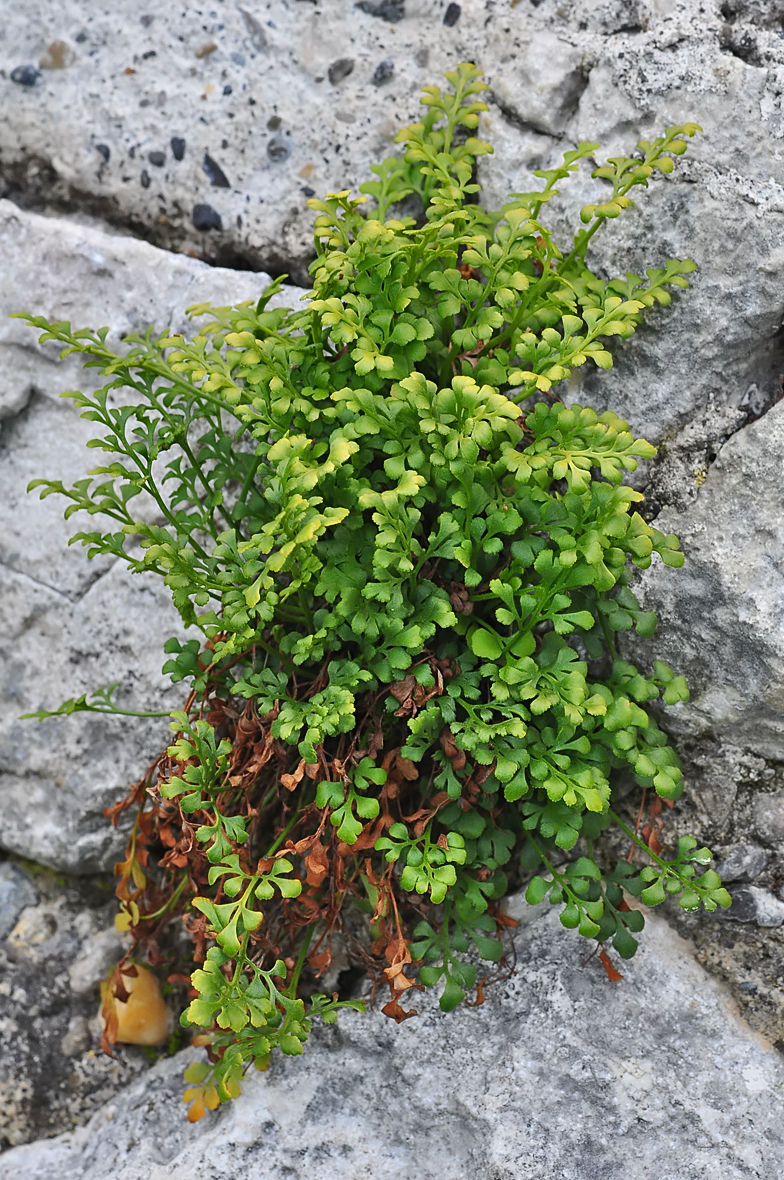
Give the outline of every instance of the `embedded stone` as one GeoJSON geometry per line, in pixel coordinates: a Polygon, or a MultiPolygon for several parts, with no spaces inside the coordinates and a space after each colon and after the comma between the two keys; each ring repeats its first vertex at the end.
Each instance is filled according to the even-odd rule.
{"type": "Polygon", "coordinates": [[[784,903],[766,890],[756,886],[750,885],[731,888],[732,905],[720,914],[715,912],[725,920],[754,923],[762,927],[778,927],[784,924],[784,903]]]}
{"type": "Polygon", "coordinates": [[[767,853],[761,846],[749,844],[735,844],[726,849],[723,855],[716,865],[716,870],[724,882],[742,880],[753,880],[765,870],[769,858],[767,853]]]}
{"type": "Polygon", "coordinates": [[[353,72],[355,63],[353,58],[340,58],[332,63],[327,71],[330,83],[334,86],[347,77],[353,72]]]}
{"type": "Polygon", "coordinates": [[[33,65],[16,66],[11,72],[10,77],[11,81],[21,86],[28,87],[34,87],[42,75],[33,65]]]}
{"type": "Polygon", "coordinates": [[[12,862],[0,863],[0,940],[6,938],[13,929],[20,915],[26,907],[35,905],[37,901],[37,893],[29,874],[12,862]]]}
{"type": "Polygon", "coordinates": [[[202,165],[202,171],[209,177],[211,185],[215,187],[229,188],[230,184],[222,168],[213,158],[209,153],[205,153],[202,165]]]}
{"type": "Polygon", "coordinates": [[[754,825],[757,835],[768,842],[779,843],[784,842],[784,790],[775,792],[759,794],[754,800],[752,809],[754,825]]]}
{"type": "Polygon", "coordinates": [[[211,206],[203,203],[194,205],[192,215],[192,221],[195,229],[201,231],[205,231],[213,229],[218,230],[222,230],[223,226],[221,215],[211,206]]]}

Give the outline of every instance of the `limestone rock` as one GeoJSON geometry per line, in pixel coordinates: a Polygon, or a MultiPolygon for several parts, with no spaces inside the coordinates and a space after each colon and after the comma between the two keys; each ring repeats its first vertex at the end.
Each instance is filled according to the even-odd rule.
{"type": "Polygon", "coordinates": [[[122,954],[113,930],[113,902],[110,881],[86,877],[72,878],[47,870],[33,869],[33,878],[10,860],[0,866],[0,906],[3,899],[3,887],[12,874],[25,883],[26,900],[11,932],[0,927],[0,1150],[47,1135],[55,1135],[86,1121],[112,1095],[150,1067],[141,1050],[123,1049],[123,1058],[109,1059],[100,1050],[100,1034],[96,1018],[99,1002],[98,982],[122,954]],[[103,968],[98,976],[93,969],[89,985],[74,991],[69,970],[92,956],[94,968],[103,968]],[[114,938],[114,958],[96,963],[95,946],[106,946],[106,934],[114,938]]]}
{"type": "Polygon", "coordinates": [[[516,973],[488,988],[484,1005],[443,1015],[431,994],[415,997],[421,1015],[397,1027],[378,1013],[342,1015],[337,1028],[318,1031],[300,1059],[277,1059],[266,1074],[249,1073],[240,1099],[192,1126],[184,1120],[182,1070],[194,1050],[162,1063],[97,1114],[86,1128],[10,1151],[0,1159],[1,1180],[190,1180],[206,1167],[239,1180],[307,1177],[311,1180],[389,1180],[409,1173],[427,1180],[461,1180],[492,1176],[502,1180],[538,1180],[556,1175],[564,1180],[661,1180],[664,1176],[693,1180],[712,1174],[725,1180],[773,1180],[784,1168],[782,1131],[784,1066],[778,1053],[753,1034],[732,1012],[725,992],[696,964],[684,945],[654,917],[648,924],[637,959],[623,965],[624,981],[611,985],[595,958],[583,967],[584,943],[561,927],[552,911],[530,912],[519,897],[511,905],[524,922],[516,937],[516,973]]]}
{"type": "Polygon", "coordinates": [[[161,675],[162,643],[182,630],[163,585],[150,575],[132,576],[116,563],[76,601],[19,573],[0,566],[0,586],[5,622],[0,640],[0,660],[3,670],[0,692],[0,792],[4,816],[2,846],[44,864],[74,872],[91,872],[111,867],[125,843],[124,827],[114,828],[103,816],[104,809],[119,799],[167,741],[166,712],[179,704],[180,696],[161,675]],[[164,713],[161,719],[126,718],[85,714],[37,721],[19,719],[21,714],[44,708],[56,708],[63,700],[114,682],[123,683],[117,700],[121,707],[164,713]]]}
{"type": "MultiPolygon", "coordinates": [[[[103,819],[103,809],[118,799],[168,740],[166,720],[80,716],[36,722],[18,720],[21,713],[58,706],[62,700],[119,681],[121,708],[165,712],[180,705],[183,693],[167,684],[160,671],[165,640],[183,629],[163,584],[153,576],[133,576],[106,557],[89,562],[82,546],[67,547],[69,539],[84,523],[63,520],[64,500],[53,496],[42,502],[25,491],[30,479],[45,476],[70,482],[84,475],[94,462],[85,446],[95,428],[81,419],[70,402],[57,400],[62,390],[95,387],[94,370],[81,370],[74,358],[58,362],[58,349],[38,345],[35,332],[7,314],[25,308],[81,326],[109,326],[111,342],[154,323],[162,330],[185,330],[187,306],[210,299],[217,304],[256,297],[269,281],[266,275],[216,269],[188,257],[170,254],[138,240],[22,211],[8,201],[0,201],[0,238],[4,280],[0,297],[0,396],[8,414],[0,440],[0,586],[5,620],[0,641],[0,795],[4,812],[2,847],[73,873],[111,867],[126,838],[103,819]]],[[[294,288],[278,298],[295,303],[301,292],[294,288]]]]}
{"type": "Polygon", "coordinates": [[[780,927],[784,922],[784,903],[766,890],[756,886],[750,885],[731,888],[732,906],[720,916],[725,920],[743,922],[753,922],[762,927],[780,927]]]}
{"type": "MultiPolygon", "coordinates": [[[[3,259],[3,285],[0,295],[0,418],[13,416],[25,406],[33,391],[54,398],[69,389],[96,388],[95,370],[83,369],[79,357],[59,358],[60,346],[52,342],[39,347],[34,329],[7,317],[16,310],[71,321],[75,327],[109,327],[108,342],[114,346],[127,335],[155,325],[162,331],[187,331],[191,322],[185,314],[187,307],[210,300],[215,306],[239,300],[257,298],[270,279],[266,274],[212,267],[187,256],[160,250],[135,238],[90,223],[90,218],[73,221],[26,212],[8,200],[0,200],[0,247],[3,259]]],[[[288,299],[296,301],[301,292],[293,290],[288,299]]]]}
{"type": "Polygon", "coordinates": [[[13,863],[7,862],[0,864],[0,940],[5,938],[13,929],[20,915],[26,907],[36,904],[37,896],[33,883],[25,871],[13,863]]]}
{"type": "Polygon", "coordinates": [[[529,41],[518,41],[496,26],[496,39],[488,44],[487,53],[494,65],[493,99],[507,119],[554,137],[561,137],[574,114],[587,83],[590,66],[583,49],[555,33],[537,29],[529,41]]]}
{"type": "Polygon", "coordinates": [[[780,843],[784,842],[784,792],[779,791],[760,795],[755,799],[753,809],[753,817],[756,833],[762,838],[769,842],[780,843]]]}
{"type": "MultiPolygon", "coordinates": [[[[676,732],[723,738],[770,759],[784,758],[784,579],[780,558],[784,545],[784,495],[781,478],[781,456],[784,449],[784,403],[779,403],[758,421],[740,430],[722,447],[694,503],[683,513],[668,511],[656,518],[656,527],[679,536],[687,559],[684,568],[674,572],[657,563],[638,580],[642,602],[659,614],[660,624],[651,647],[689,679],[692,699],[667,711],[668,726],[676,732]]],[[[650,645],[634,642],[629,645],[644,654],[650,645]]]]}
{"type": "MultiPolygon", "coordinates": [[[[599,140],[609,156],[671,123],[698,121],[705,130],[674,177],[657,179],[634,211],[593,240],[592,258],[599,268],[620,273],[691,255],[701,267],[692,292],[668,311],[652,314],[637,340],[619,345],[615,373],[579,375],[568,396],[616,409],[656,441],[682,427],[713,398],[719,407],[737,407],[751,397],[768,406],[778,389],[781,308],[777,284],[784,253],[784,48],[773,17],[761,18],[755,4],[734,3],[730,24],[719,0],[596,0],[543,0],[514,6],[476,0],[448,18],[440,0],[387,4],[258,3],[205,12],[190,1],[163,15],[131,8],[98,14],[90,0],[34,0],[8,14],[1,52],[0,174],[10,195],[23,204],[88,212],[162,244],[218,261],[288,271],[304,283],[311,250],[309,196],[356,186],[369,177],[369,165],[392,151],[395,131],[420,115],[419,90],[463,58],[477,62],[491,84],[490,109],[478,129],[494,141],[495,153],[479,162],[485,198],[492,206],[531,186],[530,169],[551,166],[581,139],[599,140]],[[32,85],[14,84],[11,71],[30,63],[32,85]],[[32,68],[56,57],[62,68],[32,68]]],[[[580,205],[605,191],[587,166],[552,209],[557,222],[575,224],[580,205]]]]}
{"type": "Polygon", "coordinates": [[[757,878],[765,869],[768,862],[768,855],[764,849],[757,845],[745,844],[735,844],[725,849],[720,859],[717,863],[716,868],[723,882],[757,878]]]}
{"type": "Polygon", "coordinates": [[[123,939],[119,932],[112,926],[95,933],[83,946],[79,956],[69,966],[68,973],[71,990],[75,995],[82,995],[91,991],[102,981],[121,958],[124,950],[123,939]]]}

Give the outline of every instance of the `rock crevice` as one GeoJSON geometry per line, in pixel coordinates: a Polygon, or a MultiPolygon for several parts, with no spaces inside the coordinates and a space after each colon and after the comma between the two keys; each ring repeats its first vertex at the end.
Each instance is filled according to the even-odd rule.
{"type": "MultiPolygon", "coordinates": [[[[680,534],[687,562],[677,573],[655,564],[639,580],[640,596],[662,621],[654,644],[626,638],[624,648],[645,666],[660,655],[691,679],[692,701],[665,713],[684,757],[688,792],[663,829],[668,846],[686,829],[715,842],[737,903],[725,918],[667,915],[692,941],[700,961],[726,980],[755,1028],[784,1044],[780,975],[784,967],[784,546],[781,459],[784,448],[782,273],[784,269],[784,50],[781,1],[543,0],[539,3],[277,3],[143,13],[130,1],[100,12],[91,0],[31,0],[6,18],[0,56],[0,230],[0,589],[5,617],[0,642],[0,796],[5,852],[84,877],[111,868],[125,840],[102,816],[168,740],[165,720],[83,716],[22,723],[18,716],[118,680],[126,707],[168,710],[183,699],[160,673],[163,642],[183,630],[163,586],[67,544],[79,522],[64,523],[58,496],[41,501],[24,491],[33,477],[76,480],[91,464],[84,446],[93,429],[59,393],[70,388],[95,389],[95,376],[6,314],[21,309],[108,330],[113,345],[154,323],[166,331],[188,330],[187,306],[257,298],[273,274],[287,273],[306,287],[311,247],[309,196],[362,184],[372,163],[393,152],[397,129],[420,116],[419,89],[463,58],[477,61],[492,89],[477,132],[495,146],[477,167],[485,204],[496,209],[581,140],[601,141],[598,159],[625,153],[669,124],[696,121],[704,127],[676,172],[635,193],[635,207],[592,243],[589,263],[602,274],[638,273],[678,256],[698,262],[691,289],[650,315],[607,373],[581,369],[557,396],[619,413],[661,449],[659,460],[633,477],[658,528],[680,534]]],[[[375,1014],[317,1034],[305,1057],[249,1081],[244,1099],[193,1128],[183,1121],[180,1059],[163,1063],[81,1130],[12,1151],[0,1161],[0,1175],[45,1180],[191,1180],[207,1156],[222,1174],[323,1179],[395,1175],[585,1179],[772,1180],[783,1172],[780,1059],[729,1012],[727,997],[656,920],[619,986],[577,963],[583,949],[545,917],[519,909],[518,970],[478,1008],[443,1019],[428,996],[422,1018],[396,1029],[375,1014]]],[[[93,1052],[97,973],[119,952],[99,903],[26,894],[21,867],[2,867],[0,909],[13,923],[0,947],[0,1037],[25,1021],[22,991],[59,972],[57,987],[36,998],[30,1033],[2,1043],[0,1095],[9,1111],[5,1141],[15,1144],[87,1120],[124,1079],[93,1052]],[[45,1063],[73,1061],[73,1100],[62,1097],[69,1076],[45,1063]],[[30,1096],[54,1121],[23,1113],[30,1096]]],[[[579,208],[607,193],[587,162],[547,210],[561,239],[579,222],[579,208]]],[[[304,291],[289,286],[275,300],[294,305],[304,291]]]]}

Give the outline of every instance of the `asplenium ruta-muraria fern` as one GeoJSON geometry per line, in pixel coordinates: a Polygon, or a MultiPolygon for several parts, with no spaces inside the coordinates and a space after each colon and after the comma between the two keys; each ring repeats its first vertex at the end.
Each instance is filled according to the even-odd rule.
{"type": "MultiPolygon", "coordinates": [[[[68,497],[69,507],[116,520],[116,532],[77,534],[89,550],[161,575],[194,638],[168,642],[166,672],[192,689],[173,722],[174,742],[123,802],[137,811],[127,858],[119,867],[120,920],[143,954],[181,914],[194,940],[192,993],[181,1021],[208,1050],[210,1061],[189,1068],[191,1118],[235,1094],[249,1062],[263,1069],[273,1049],[299,1054],[315,1016],[332,1021],[342,1002],[317,991],[338,934],[355,962],[392,988],[385,1012],[403,1020],[401,999],[414,982],[439,987],[441,1007],[451,1010],[476,983],[476,959],[501,960],[502,897],[536,867],[526,897],[559,905],[562,923],[631,957],[644,917],[626,898],[652,905],[676,895],[685,910],[730,904],[705,850],[683,837],[671,861],[643,841],[613,810],[613,776],[621,769],[667,801],[683,790],[677,757],[646,705],[686,699],[686,683],[661,661],[643,671],[617,656],[615,635],[630,628],[651,636],[656,616],[641,610],[631,587],[635,568],[683,563],[677,540],[646,524],[622,475],[655,452],[615,415],[557,401],[552,388],[581,364],[610,367],[609,337],[630,337],[648,306],[670,303],[669,288],[687,288],[688,260],[605,282],[584,261],[593,233],[631,205],[629,191],[658,171],[668,173],[698,127],[682,125],[595,170],[607,183],[607,201],[585,207],[574,240],[558,245],[544,221],[548,201],[599,145],[583,142],[555,169],[536,172],[538,190],[513,195],[499,213],[478,204],[474,161],[492,148],[474,137],[485,87],[473,65],[447,73],[448,91],[426,87],[424,120],[400,131],[403,154],[383,161],[358,197],[347,191],[309,202],[316,212],[313,291],[297,309],[268,309],[275,282],[255,304],[190,310],[207,321],[192,340],[146,332],[115,353],[98,333],[28,315],[29,322],[103,371],[108,382],[96,395],[69,394],[97,426],[107,462],[71,488],[41,479],[32,486],[68,497]],[[638,849],[637,861],[613,864],[593,843],[610,824],[620,824],[638,849]],[[414,194],[422,201],[420,218],[389,215],[414,194]],[[157,513],[137,520],[133,502],[144,491],[157,513]]],[[[112,692],[60,707],[112,711],[112,692]]]]}

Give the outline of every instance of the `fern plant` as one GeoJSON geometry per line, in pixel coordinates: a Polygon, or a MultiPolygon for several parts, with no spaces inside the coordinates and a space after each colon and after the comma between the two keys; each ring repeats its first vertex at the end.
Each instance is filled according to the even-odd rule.
{"type": "MultiPolygon", "coordinates": [[[[181,1021],[209,1056],[187,1072],[191,1120],[237,1093],[249,1063],[264,1069],[273,1050],[300,1054],[314,1018],[332,1022],[344,1001],[317,990],[339,931],[355,961],[392,992],[383,1011],[400,1021],[413,1013],[400,1004],[411,987],[439,986],[441,1008],[453,1009],[476,983],[478,960],[502,960],[503,898],[510,884],[535,871],[526,898],[558,905],[563,924],[629,958],[645,919],[627,897],[652,905],[676,896],[684,910],[730,904],[705,850],[686,836],[670,861],[626,823],[613,806],[614,777],[622,770],[666,801],[679,797],[683,782],[676,755],[647,705],[687,699],[686,682],[659,660],[645,673],[617,654],[616,634],[632,628],[651,636],[656,616],[641,609],[631,587],[635,568],[683,564],[677,540],[646,524],[622,475],[656,452],[615,415],[555,400],[550,389],[585,362],[610,367],[609,337],[631,337],[646,307],[668,304],[695,264],[687,259],[607,282],[588,269],[586,252],[594,232],[630,207],[630,190],[670,170],[698,127],[682,125],[593,171],[608,183],[608,200],[584,207],[574,240],[559,246],[544,221],[545,206],[598,145],[584,142],[495,213],[478,204],[474,161],[492,148],[475,137],[484,86],[473,65],[446,74],[449,89],[425,88],[425,117],[397,135],[405,151],[377,165],[359,197],[345,190],[316,201],[313,289],[300,309],[268,309],[279,279],[254,304],[190,310],[207,321],[192,339],[147,332],[116,353],[97,332],[26,315],[28,322],[102,372],[107,382],[95,395],[68,394],[96,426],[106,461],[73,487],[41,479],[30,486],[69,499],[66,516],[79,511],[116,521],[116,531],[83,531],[74,540],[164,579],[193,638],[168,642],[166,672],[191,690],[172,724],[174,741],[113,813],[132,806],[136,816],[125,862],[118,866],[119,922],[154,963],[166,924],[181,915],[194,942],[190,999],[181,1021]],[[614,862],[593,843],[610,824],[625,831],[644,863],[614,862]],[[156,506],[153,518],[138,518],[133,501],[144,492],[156,506]],[[393,215],[414,194],[422,204],[419,219],[393,215]]],[[[112,710],[112,687],[58,710],[112,710]]]]}

